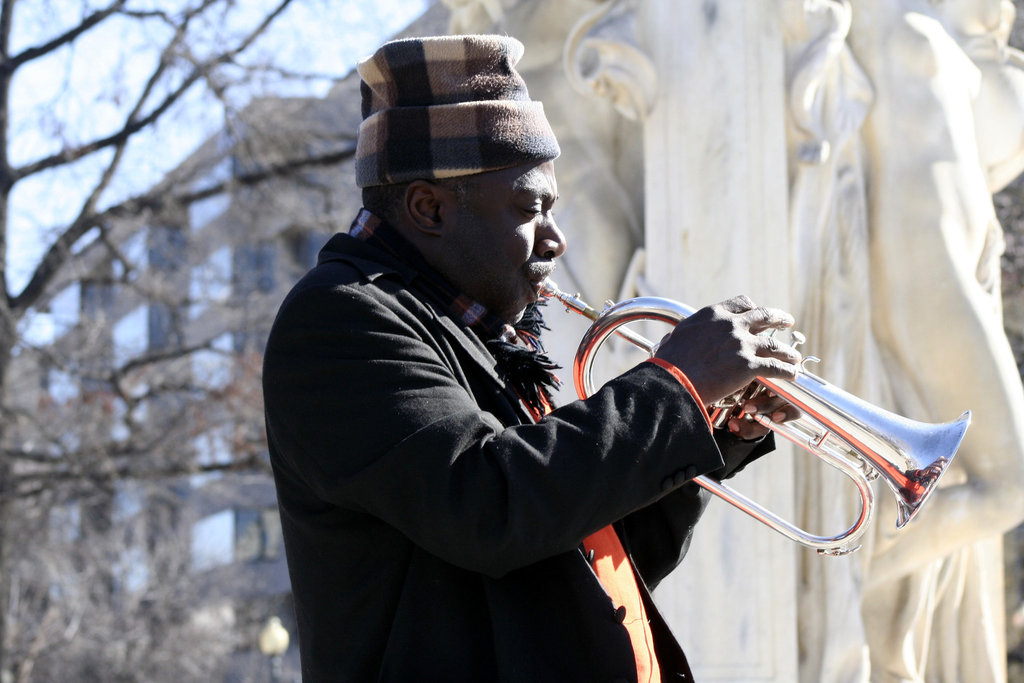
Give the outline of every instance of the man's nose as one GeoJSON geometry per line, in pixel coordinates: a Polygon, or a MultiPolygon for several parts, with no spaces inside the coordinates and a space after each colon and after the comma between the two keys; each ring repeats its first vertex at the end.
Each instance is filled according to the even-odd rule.
{"type": "Polygon", "coordinates": [[[567,245],[567,241],[565,236],[558,227],[553,218],[550,218],[544,222],[542,226],[538,231],[537,239],[535,243],[535,252],[537,256],[548,260],[560,257],[565,252],[567,245]]]}

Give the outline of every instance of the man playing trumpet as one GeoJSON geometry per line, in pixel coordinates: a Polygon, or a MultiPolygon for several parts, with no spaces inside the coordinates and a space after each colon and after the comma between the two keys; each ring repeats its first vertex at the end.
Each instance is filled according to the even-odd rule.
{"type": "MultiPolygon", "coordinates": [[[[724,479],[773,447],[764,426],[735,418],[722,430],[712,430],[706,407],[761,377],[793,379],[802,359],[795,349],[761,332],[792,326],[792,316],[739,297],[702,309],[676,326],[651,359],[613,379],[588,399],[553,408],[549,390],[557,382],[540,343],[539,292],[567,245],[552,215],[558,194],[553,162],[560,152],[540,103],[531,101],[515,66],[524,51],[518,40],[499,36],[451,36],[391,41],[360,64],[364,119],[359,135],[355,175],[365,203],[348,233],[335,235],[283,303],[268,341],[263,372],[267,427],[295,602],[304,680],[643,680],[693,680],[684,656],[650,599],[649,590],[681,561],[708,496],[690,480],[701,474],[724,479]]],[[[782,421],[795,417],[795,410],[763,394],[743,408],[782,421]]]]}

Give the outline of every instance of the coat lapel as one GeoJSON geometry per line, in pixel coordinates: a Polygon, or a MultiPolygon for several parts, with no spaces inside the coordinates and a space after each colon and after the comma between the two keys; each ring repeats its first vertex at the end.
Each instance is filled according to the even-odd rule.
{"type": "MultiPolygon", "coordinates": [[[[470,390],[476,394],[482,389],[501,396],[502,402],[508,406],[514,413],[513,423],[532,422],[530,415],[516,395],[497,371],[494,358],[475,334],[465,328],[448,315],[439,312],[435,309],[435,318],[454,347],[463,352],[463,357],[473,363],[473,369],[481,370],[486,379],[488,387],[480,387],[469,375],[471,371],[465,367],[470,390]]],[[[510,424],[510,415],[495,415],[506,425],[510,424]]]]}
{"type": "Polygon", "coordinates": [[[531,422],[532,418],[521,402],[497,371],[494,358],[476,335],[448,314],[445,304],[437,299],[429,288],[418,286],[417,271],[377,249],[344,233],[340,233],[332,237],[321,251],[318,262],[343,261],[358,269],[368,282],[383,276],[395,277],[401,280],[406,288],[415,291],[451,347],[466,361],[472,363],[472,370],[457,363],[457,368],[465,373],[464,379],[470,392],[475,394],[484,391],[501,396],[514,415],[496,415],[504,424],[531,422]],[[482,376],[487,385],[482,387],[476,378],[482,376]]]}

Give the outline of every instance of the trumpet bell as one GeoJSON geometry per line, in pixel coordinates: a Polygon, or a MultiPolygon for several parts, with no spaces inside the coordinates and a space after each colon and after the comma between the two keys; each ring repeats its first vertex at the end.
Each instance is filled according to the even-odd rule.
{"type": "Polygon", "coordinates": [[[903,471],[902,480],[889,482],[897,496],[899,504],[898,511],[897,528],[901,528],[911,521],[935,490],[941,477],[945,473],[965,435],[971,419],[971,411],[965,411],[956,421],[936,426],[927,433],[920,435],[921,453],[949,453],[949,456],[936,456],[927,465],[903,471]]]}
{"type": "Polygon", "coordinates": [[[922,509],[951,463],[970,425],[971,411],[966,411],[952,422],[937,424],[916,421],[883,409],[838,388],[804,369],[793,382],[761,379],[761,383],[798,407],[804,415],[793,425],[779,428],[799,430],[801,436],[792,440],[808,450],[829,449],[841,456],[859,458],[870,468],[866,473],[869,478],[881,477],[890,488],[897,501],[896,529],[903,528],[922,509]]]}

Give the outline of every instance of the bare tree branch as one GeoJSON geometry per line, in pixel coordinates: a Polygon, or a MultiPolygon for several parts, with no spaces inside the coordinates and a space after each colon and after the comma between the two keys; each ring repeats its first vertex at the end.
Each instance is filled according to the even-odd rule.
{"type": "Polygon", "coordinates": [[[104,228],[108,222],[119,217],[136,216],[148,211],[158,211],[173,205],[185,206],[240,187],[251,186],[276,178],[287,177],[305,168],[331,166],[352,158],[356,152],[354,146],[318,155],[297,158],[278,163],[213,184],[199,190],[166,196],[158,189],[127,200],[90,216],[81,216],[64,231],[49,248],[21,293],[11,298],[9,305],[14,317],[19,316],[32,307],[70,255],[72,246],[93,227],[104,228]]]}
{"type": "Polygon", "coordinates": [[[49,487],[70,484],[79,484],[74,488],[81,495],[96,487],[129,478],[135,481],[164,481],[191,474],[202,474],[262,471],[269,472],[269,465],[262,456],[254,455],[225,462],[197,464],[190,468],[172,467],[157,465],[145,450],[132,454],[131,463],[120,465],[104,473],[102,477],[84,477],[82,471],[68,468],[49,468],[44,471],[27,474],[15,475],[9,483],[15,498],[32,497],[44,492],[49,487]]]}
{"type": "MultiPolygon", "coordinates": [[[[115,0],[112,4],[83,18],[81,22],[68,31],[53,38],[45,43],[27,49],[9,59],[4,68],[12,72],[25,63],[50,53],[59,48],[71,43],[78,38],[115,13],[125,4],[126,0],[115,0]]],[[[14,3],[10,2],[12,9],[14,3]]],[[[6,50],[2,53],[6,55],[6,50]]]]}
{"type": "MultiPolygon", "coordinates": [[[[256,41],[294,0],[280,0],[234,35],[224,29],[242,5],[238,0],[184,0],[167,3],[103,0],[83,0],[79,26],[27,43],[21,33],[13,60],[8,53],[14,0],[0,0],[0,137],[6,134],[10,80],[86,40],[137,21],[160,38],[147,46],[146,71],[132,73],[122,56],[98,95],[77,80],[78,53],[61,86],[74,107],[89,98],[118,112],[110,127],[81,135],[68,128],[32,131],[28,118],[17,124],[46,138],[36,156],[19,140],[0,139],[0,225],[10,225],[6,206],[17,181],[62,179],[81,170],[89,174],[66,218],[36,220],[54,223],[22,290],[0,294],[0,489],[0,676],[11,681],[116,678],[122,681],[217,680],[228,654],[245,650],[252,624],[244,610],[239,624],[212,621],[225,591],[211,593],[212,582],[250,570],[280,582],[281,559],[262,421],[259,344],[281,287],[306,263],[321,229],[332,225],[347,193],[327,199],[328,188],[336,189],[337,166],[352,159],[355,149],[355,112],[309,98],[247,100],[260,75],[296,82],[327,78],[256,59],[256,41]],[[111,199],[150,130],[177,123],[201,93],[203,106],[225,116],[224,133],[209,139],[155,187],[135,187],[111,199]],[[212,569],[195,566],[196,522],[221,511],[238,512],[239,534],[235,552],[262,554],[212,569]],[[189,582],[204,586],[188,598],[171,590],[189,582]],[[251,230],[250,215],[261,212],[265,221],[251,230]],[[8,152],[20,168],[7,168],[8,152]],[[267,187],[274,192],[239,191],[267,187]]],[[[20,5],[18,16],[45,18],[46,0],[20,5]]],[[[0,232],[0,280],[5,281],[3,247],[11,228],[0,232]]],[[[282,600],[283,586],[256,601],[282,600]]]]}
{"type": "MultiPolygon", "coordinates": [[[[121,129],[112,134],[73,148],[64,149],[57,153],[12,170],[12,177],[15,182],[44,170],[71,163],[110,146],[122,144],[130,137],[154,123],[168,110],[197,82],[215,67],[233,62],[236,57],[247,49],[263,33],[272,22],[293,0],[283,0],[278,7],[232,49],[224,52],[195,66],[179,85],[166,95],[162,101],[143,117],[138,118],[139,106],[126,120],[121,129]]],[[[167,67],[162,59],[158,69],[159,73],[167,67]]],[[[181,37],[176,35],[171,42],[175,45],[181,37]]],[[[147,86],[147,93],[153,84],[152,81],[147,86]]]]}
{"type": "Polygon", "coordinates": [[[4,65],[3,69],[9,73],[10,69],[7,65],[8,61],[10,41],[10,34],[13,21],[13,13],[15,0],[4,0],[0,6],[0,64],[4,65]]]}
{"type": "MultiPolygon", "coordinates": [[[[38,264],[29,282],[20,294],[8,299],[9,307],[15,319],[33,304],[69,256],[73,245],[95,226],[103,226],[108,216],[118,216],[118,207],[112,207],[99,215],[94,213],[96,202],[108,185],[129,138],[154,123],[196,82],[218,64],[228,63],[251,45],[293,0],[284,0],[234,48],[205,63],[197,66],[181,85],[166,97],[163,102],[147,115],[139,118],[139,112],[169,63],[172,50],[185,34],[184,26],[163,52],[159,64],[143,89],[142,94],[119,132],[73,150],[66,150],[14,171],[12,178],[13,182],[44,169],[68,163],[112,145],[118,148],[114,158],[105,170],[101,180],[90,194],[78,216],[57,238],[38,264]]],[[[296,166],[287,164],[252,176],[252,180],[241,180],[244,185],[295,170],[296,166]]],[[[144,210],[147,202],[129,201],[121,205],[131,211],[144,210]]],[[[184,203],[217,193],[208,191],[191,200],[184,198],[184,203]]],[[[329,157],[321,161],[313,160],[313,164],[332,163],[329,157]]],[[[198,11],[215,1],[208,0],[198,11]]]]}

